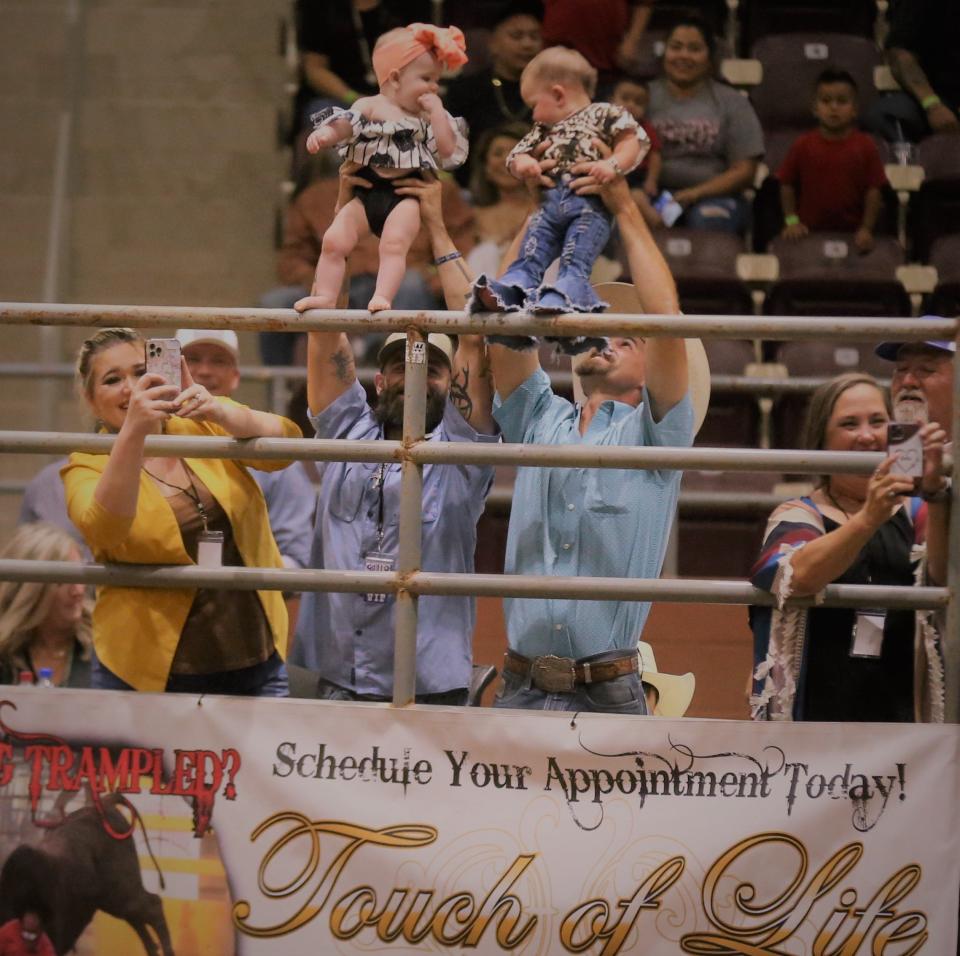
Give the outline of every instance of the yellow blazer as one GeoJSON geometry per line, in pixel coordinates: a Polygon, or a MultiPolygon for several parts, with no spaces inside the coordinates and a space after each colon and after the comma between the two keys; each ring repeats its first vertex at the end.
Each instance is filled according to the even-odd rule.
{"type": "MultiPolygon", "coordinates": [[[[164,691],[182,630],[196,593],[193,589],[124,588],[106,585],[99,587],[93,615],[93,637],[96,654],[106,667],[140,691],[164,691]]],[[[185,550],[174,512],[151,478],[140,472],[137,512],[133,518],[113,515],[94,499],[94,492],[109,458],[105,455],[74,453],[61,471],[70,518],[81,531],[97,562],[182,565],[195,564],[185,550]]],[[[264,496],[246,467],[273,471],[286,467],[290,462],[213,459],[185,459],[227,514],[240,552],[247,567],[282,568],[282,561],[271,531],[264,496]]],[[[280,591],[257,591],[279,653],[286,656],[288,619],[280,591]]],[[[174,417],[166,422],[165,433],[175,435],[227,436],[218,425],[174,417]]],[[[285,438],[301,437],[300,429],[292,422],[283,418],[285,438]]]]}

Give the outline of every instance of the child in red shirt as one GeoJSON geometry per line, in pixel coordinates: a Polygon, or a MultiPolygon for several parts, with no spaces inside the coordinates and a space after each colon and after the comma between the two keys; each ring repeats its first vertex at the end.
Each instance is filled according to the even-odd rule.
{"type": "Polygon", "coordinates": [[[650,141],[650,149],[639,166],[626,177],[633,197],[648,226],[659,227],[664,225],[662,218],[651,203],[659,194],[659,179],[662,169],[662,148],[660,138],[652,124],[645,118],[649,103],[649,89],[644,81],[630,77],[621,77],[614,86],[610,102],[626,109],[646,133],[650,141]]]}
{"type": "Polygon", "coordinates": [[[785,223],[782,235],[788,239],[797,239],[812,231],[854,231],[854,245],[863,253],[873,247],[873,234],[882,206],[881,188],[886,182],[883,164],[873,138],[856,128],[858,108],[856,82],[847,71],[826,69],[817,78],[813,112],[819,124],[818,129],[803,134],[794,142],[777,174],[785,223]]]}

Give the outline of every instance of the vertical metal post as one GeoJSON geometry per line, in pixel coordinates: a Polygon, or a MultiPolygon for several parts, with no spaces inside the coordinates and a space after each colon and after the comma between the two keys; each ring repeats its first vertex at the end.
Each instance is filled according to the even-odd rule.
{"type": "MultiPolygon", "coordinates": [[[[402,588],[396,596],[393,706],[406,706],[415,698],[418,608],[417,597],[402,588]]],[[[402,464],[399,514],[398,571],[401,575],[419,570],[421,562],[422,510],[422,466],[405,459],[402,464]]],[[[428,344],[417,330],[407,330],[404,394],[403,444],[405,449],[423,439],[425,432],[428,344]]]]}
{"type": "Polygon", "coordinates": [[[271,370],[271,374],[268,383],[268,387],[269,399],[268,406],[274,414],[282,415],[286,415],[286,410],[287,404],[286,397],[287,391],[286,387],[287,383],[286,378],[275,370],[271,370]]]}
{"type": "MultiPolygon", "coordinates": [[[[956,440],[960,432],[960,371],[956,367],[958,359],[953,357],[954,375],[952,409],[952,428],[953,456],[952,495],[948,547],[948,564],[947,585],[949,592],[949,601],[946,613],[946,628],[944,645],[945,665],[945,718],[947,722],[960,723],[960,474],[958,468],[960,443],[956,440]]],[[[960,348],[960,333],[957,333],[957,343],[960,348]]]]}

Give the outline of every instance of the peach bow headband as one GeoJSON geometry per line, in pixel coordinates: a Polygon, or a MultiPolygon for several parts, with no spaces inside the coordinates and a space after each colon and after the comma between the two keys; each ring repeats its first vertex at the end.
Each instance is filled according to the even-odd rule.
{"type": "Polygon", "coordinates": [[[379,84],[383,84],[392,71],[400,70],[425,52],[431,52],[448,71],[467,63],[464,33],[455,26],[445,28],[423,23],[415,23],[395,31],[393,35],[377,44],[372,55],[372,64],[379,84]]]}

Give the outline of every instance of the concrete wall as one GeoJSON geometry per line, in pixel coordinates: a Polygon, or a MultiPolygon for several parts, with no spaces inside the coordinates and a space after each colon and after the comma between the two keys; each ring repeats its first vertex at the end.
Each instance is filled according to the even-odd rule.
{"type": "MultiPolygon", "coordinates": [[[[50,297],[57,302],[249,306],[273,283],[273,233],[285,157],[277,142],[278,117],[284,106],[286,73],[280,45],[281,21],[290,14],[292,0],[0,0],[0,301],[42,301],[50,291],[51,212],[59,147],[66,143],[67,184],[60,263],[50,297]]],[[[0,379],[0,428],[89,427],[70,385],[0,379]]],[[[65,329],[44,335],[40,330],[4,327],[1,361],[71,361],[86,331],[65,329]]],[[[5,455],[0,479],[27,478],[48,459],[5,455]]],[[[0,540],[7,538],[19,507],[19,496],[0,495],[0,540]]],[[[258,359],[254,340],[241,342],[243,361],[258,359]]]]}

